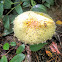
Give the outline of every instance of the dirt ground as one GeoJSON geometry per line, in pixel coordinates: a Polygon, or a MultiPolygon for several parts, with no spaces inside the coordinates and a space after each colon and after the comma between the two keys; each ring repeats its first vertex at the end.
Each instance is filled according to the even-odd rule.
{"type": "MultiPolygon", "coordinates": [[[[27,49],[25,49],[25,51],[23,52],[26,56],[25,60],[23,62],[25,62],[25,60],[27,60],[27,62],[62,62],[62,55],[57,55],[57,54],[52,53],[54,55],[51,57],[47,55],[46,52],[44,51],[49,50],[49,51],[52,51],[50,50],[49,45],[52,43],[52,41],[56,42],[58,46],[59,50],[62,53],[62,25],[58,25],[56,24],[57,28],[56,28],[56,35],[53,36],[51,40],[47,40],[47,43],[49,44],[42,48],[42,49],[36,52],[31,52],[31,51],[28,51],[30,53],[30,56],[28,57],[28,54],[27,54],[27,49]],[[28,59],[27,59],[28,58],[28,59]]],[[[12,57],[14,57],[17,54],[15,53],[16,52],[16,50],[20,44],[21,45],[22,43],[20,41],[18,41],[18,39],[16,37],[14,37],[14,33],[12,33],[8,35],[3,37],[2,36],[0,36],[0,59],[2,57],[2,55],[6,55],[8,59],[9,62],[12,59],[12,57]],[[10,42],[15,41],[18,44],[14,47],[11,46],[9,51],[8,50],[6,51],[2,49],[2,47],[4,43],[8,42],[9,44],[10,42]]],[[[56,23],[57,20],[61,20],[62,21],[62,6],[60,1],[60,4],[58,3],[46,11],[48,11],[48,13],[53,18],[56,23]]],[[[2,34],[3,31],[3,26],[1,25],[2,23],[0,24],[0,27],[1,29],[0,29],[1,33],[0,34],[2,34]]],[[[26,48],[30,46],[26,45],[26,48]]],[[[29,49],[28,49],[29,50],[29,49]]]]}

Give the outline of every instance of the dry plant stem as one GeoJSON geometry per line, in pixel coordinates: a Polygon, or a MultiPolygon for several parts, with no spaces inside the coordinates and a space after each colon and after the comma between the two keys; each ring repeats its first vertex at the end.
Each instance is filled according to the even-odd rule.
{"type": "Polygon", "coordinates": [[[62,35],[59,36],[62,37],[62,35]]]}
{"type": "Polygon", "coordinates": [[[55,32],[62,33],[61,31],[57,31],[55,32]]]}
{"type": "Polygon", "coordinates": [[[0,47],[4,45],[0,44],[0,47]]]}
{"type": "Polygon", "coordinates": [[[55,60],[55,62],[57,61],[58,56],[56,54],[56,58],[54,57],[52,57],[52,59],[46,62],[52,62],[50,61],[55,60]]]}
{"type": "Polygon", "coordinates": [[[60,36],[57,34],[58,39],[60,43],[61,46],[61,43],[60,36]]]}
{"type": "Polygon", "coordinates": [[[27,58],[27,62],[31,62],[31,51],[28,45],[25,46],[25,48],[27,53],[26,60],[27,58]]]}
{"type": "Polygon", "coordinates": [[[37,61],[39,62],[39,59],[36,53],[37,61]]]}
{"type": "Polygon", "coordinates": [[[55,62],[57,62],[57,60],[58,56],[56,54],[56,57],[55,62]]]}
{"type": "Polygon", "coordinates": [[[14,48],[10,49],[5,55],[7,55],[10,51],[14,49],[14,48]]]}

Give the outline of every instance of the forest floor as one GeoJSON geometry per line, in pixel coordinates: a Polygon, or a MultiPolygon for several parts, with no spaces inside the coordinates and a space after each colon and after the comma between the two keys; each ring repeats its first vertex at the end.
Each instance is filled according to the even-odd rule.
{"type": "MultiPolygon", "coordinates": [[[[25,62],[25,60],[27,60],[29,60],[27,62],[62,62],[62,53],[61,55],[62,51],[62,25],[60,25],[56,24],[57,28],[56,26],[56,35],[53,36],[51,40],[47,40],[47,43],[49,44],[46,45],[40,50],[36,52],[32,52],[28,51],[30,54],[29,58],[27,55],[27,53],[26,50],[27,52],[26,48],[24,52],[23,52],[26,56],[26,57],[24,61],[23,62],[25,62]],[[51,42],[55,42],[57,44],[58,50],[60,51],[60,55],[59,53],[56,53],[52,52],[50,48],[48,47],[53,43],[51,42]],[[52,57],[50,53],[49,52],[49,56],[46,52],[46,51],[50,51],[52,53],[52,57]],[[27,58],[28,58],[29,59],[27,59],[27,58]]],[[[0,57],[1,59],[2,55],[6,55],[9,62],[15,55],[17,54],[15,53],[17,48],[18,48],[18,46],[22,44],[22,43],[18,41],[16,37],[14,37],[14,33],[12,33],[8,35],[3,37],[0,37],[0,57]],[[14,41],[18,44],[14,47],[12,47],[11,45],[10,50],[6,50],[6,51],[1,48],[3,48],[3,44],[7,42],[9,43],[13,41],[14,41]]],[[[55,23],[57,23],[55,22],[59,20],[62,21],[62,6],[58,5],[52,7],[50,7],[52,8],[47,10],[49,15],[54,19],[55,23]]],[[[27,48],[30,46],[26,45],[27,47],[27,48]]],[[[4,27],[0,27],[2,28],[4,27]]],[[[3,30],[4,29],[2,29],[2,30],[3,30]]],[[[29,50],[30,49],[28,49],[28,50],[29,50]]]]}

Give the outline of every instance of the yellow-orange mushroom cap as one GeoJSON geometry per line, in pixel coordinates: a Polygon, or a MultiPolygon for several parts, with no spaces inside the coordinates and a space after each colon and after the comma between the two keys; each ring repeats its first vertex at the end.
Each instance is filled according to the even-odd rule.
{"type": "Polygon", "coordinates": [[[26,44],[32,44],[30,45],[35,44],[44,43],[45,41],[52,38],[53,34],[55,34],[55,30],[56,28],[55,23],[51,17],[41,12],[40,12],[29,11],[25,12],[17,16],[14,21],[14,33],[16,37],[26,44]]]}

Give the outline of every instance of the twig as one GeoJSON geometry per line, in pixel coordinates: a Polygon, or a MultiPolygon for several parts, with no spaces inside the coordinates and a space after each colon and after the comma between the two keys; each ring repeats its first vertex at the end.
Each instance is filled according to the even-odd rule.
{"type": "Polygon", "coordinates": [[[56,32],[61,33],[62,33],[61,31],[57,31],[56,29],[56,32]]]}
{"type": "Polygon", "coordinates": [[[7,55],[10,51],[14,49],[14,48],[10,49],[5,55],[7,55]]]}
{"type": "Polygon", "coordinates": [[[60,43],[61,46],[61,43],[60,36],[57,34],[58,39],[60,43]]]}
{"type": "Polygon", "coordinates": [[[39,57],[38,59],[37,53],[36,55],[38,62],[39,62],[39,57]]]}

